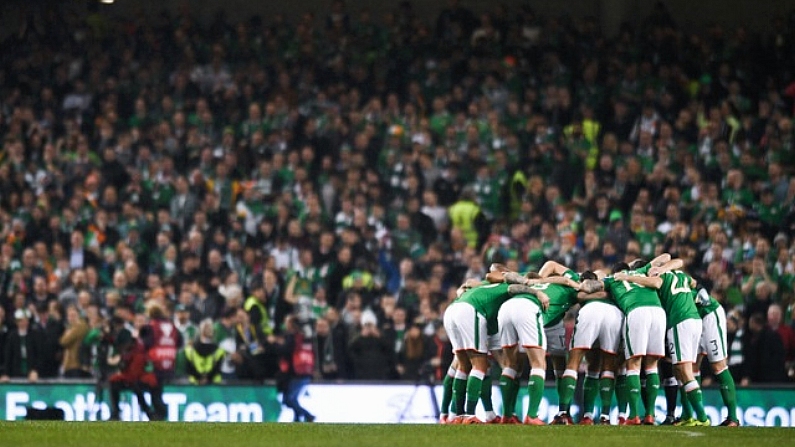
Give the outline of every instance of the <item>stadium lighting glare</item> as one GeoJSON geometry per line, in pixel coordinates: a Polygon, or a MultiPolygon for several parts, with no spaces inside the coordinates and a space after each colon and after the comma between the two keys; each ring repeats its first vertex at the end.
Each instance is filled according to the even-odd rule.
{"type": "Polygon", "coordinates": [[[100,0],[101,3],[106,4],[113,4],[115,0],[100,0]]]}

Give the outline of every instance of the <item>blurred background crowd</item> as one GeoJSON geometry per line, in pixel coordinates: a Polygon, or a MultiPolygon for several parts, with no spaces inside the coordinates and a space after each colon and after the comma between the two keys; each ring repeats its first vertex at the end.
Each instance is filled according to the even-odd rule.
{"type": "MultiPolygon", "coordinates": [[[[410,2],[397,3],[387,14],[352,9],[337,0],[326,17],[307,13],[294,21],[278,15],[232,23],[221,13],[205,27],[186,10],[111,19],[97,12],[84,17],[45,12],[26,18],[0,48],[0,380],[91,376],[105,359],[101,345],[113,316],[134,337],[147,322],[147,310],[156,302],[176,324],[186,348],[217,358],[216,372],[226,381],[273,379],[284,356],[283,339],[289,325],[313,343],[316,379],[419,380],[442,377],[452,356],[440,318],[463,278],[484,276],[491,262],[500,261],[517,270],[534,270],[551,258],[581,271],[666,251],[687,260],[688,270],[722,302],[729,314],[730,366],[742,383],[793,380],[795,245],[795,14],[776,18],[764,35],[715,23],[692,33],[683,31],[660,3],[647,18],[623,26],[615,38],[604,37],[595,18],[542,17],[529,7],[497,5],[479,15],[451,1],[436,18],[416,15],[410,2]]],[[[177,376],[196,372],[182,354],[177,376]]]]}

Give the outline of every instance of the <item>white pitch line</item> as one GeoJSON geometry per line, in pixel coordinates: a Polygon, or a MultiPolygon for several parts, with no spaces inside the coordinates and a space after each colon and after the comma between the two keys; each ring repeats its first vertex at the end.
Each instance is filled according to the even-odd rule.
{"type": "Polygon", "coordinates": [[[676,431],[671,431],[674,433],[682,434],[689,437],[700,437],[704,436],[704,433],[698,432],[688,431],[682,430],[678,430],[676,431]]]}

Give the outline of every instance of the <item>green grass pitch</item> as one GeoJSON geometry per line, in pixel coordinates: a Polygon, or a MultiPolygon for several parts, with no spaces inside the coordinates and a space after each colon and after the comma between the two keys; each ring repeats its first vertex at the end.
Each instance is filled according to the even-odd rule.
{"type": "Polygon", "coordinates": [[[0,445],[12,447],[41,446],[120,447],[125,446],[212,447],[282,446],[297,447],[308,446],[339,447],[370,446],[408,447],[513,446],[538,445],[542,446],[633,447],[686,446],[721,447],[732,445],[747,447],[792,445],[795,430],[786,428],[696,428],[662,427],[548,426],[544,427],[483,425],[477,426],[370,424],[189,423],[49,422],[0,422],[0,445]]]}

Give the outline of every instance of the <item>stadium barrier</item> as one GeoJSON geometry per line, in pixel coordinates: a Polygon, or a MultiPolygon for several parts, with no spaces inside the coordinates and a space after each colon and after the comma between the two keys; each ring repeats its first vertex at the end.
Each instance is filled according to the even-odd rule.
{"type": "MultiPolygon", "coordinates": [[[[318,422],[354,423],[434,423],[437,419],[436,403],[441,399],[441,386],[434,385],[355,383],[345,384],[317,383],[307,387],[300,399],[303,406],[316,415],[318,422]]],[[[168,421],[253,422],[292,421],[292,411],[281,405],[280,395],[274,385],[223,385],[195,386],[179,384],[167,386],[164,396],[168,409],[168,421]]],[[[25,419],[28,407],[43,409],[48,407],[62,409],[67,421],[94,421],[107,419],[110,413],[105,389],[103,400],[98,399],[95,384],[53,382],[36,384],[20,383],[0,383],[0,420],[14,421],[25,419]]],[[[795,388],[790,387],[738,388],[739,419],[744,426],[778,426],[795,427],[795,388]]],[[[718,424],[726,417],[718,389],[708,388],[704,390],[705,406],[713,424],[718,424]]],[[[138,421],[147,419],[131,396],[125,392],[121,403],[122,421],[138,421]]],[[[557,396],[554,388],[549,385],[542,400],[539,416],[550,421],[557,410],[557,396]]],[[[661,393],[656,402],[658,419],[665,415],[665,400],[661,393]]],[[[500,408],[500,393],[496,386],[493,394],[494,408],[500,408]]],[[[522,389],[519,402],[523,409],[527,407],[527,393],[522,389]]],[[[612,418],[615,423],[617,410],[613,408],[612,418]]],[[[571,410],[576,414],[579,409],[575,407],[571,410]]]]}

